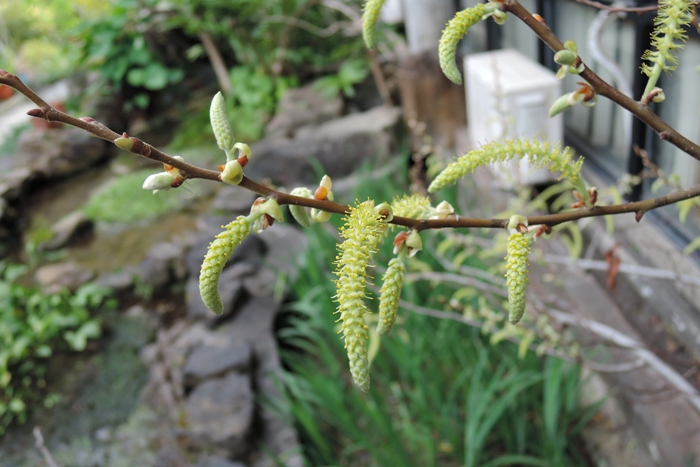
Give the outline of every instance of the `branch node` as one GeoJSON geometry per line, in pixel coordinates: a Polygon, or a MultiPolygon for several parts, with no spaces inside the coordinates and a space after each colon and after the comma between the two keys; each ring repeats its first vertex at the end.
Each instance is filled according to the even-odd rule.
{"type": "Polygon", "coordinates": [[[635,219],[638,224],[641,220],[646,211],[637,211],[635,214],[635,219]]]}

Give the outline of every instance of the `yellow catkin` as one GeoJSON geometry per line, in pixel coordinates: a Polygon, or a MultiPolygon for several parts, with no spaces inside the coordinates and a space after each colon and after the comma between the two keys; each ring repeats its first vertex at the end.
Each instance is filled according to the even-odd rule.
{"type": "Polygon", "coordinates": [[[205,305],[212,311],[217,314],[221,314],[224,307],[218,291],[218,283],[220,275],[226,263],[237,245],[241,243],[247,236],[250,232],[251,222],[246,216],[240,216],[226,226],[226,230],[217,235],[215,241],[211,243],[203,261],[200,273],[199,282],[200,294],[205,305]]]}
{"type": "Polygon", "coordinates": [[[368,278],[366,270],[370,262],[370,255],[377,251],[383,225],[379,213],[375,212],[373,202],[367,201],[352,208],[345,218],[345,224],[341,231],[341,236],[346,240],[337,246],[339,251],[336,261],[336,285],[337,293],[334,298],[338,303],[337,313],[340,313],[341,330],[348,355],[351,374],[355,383],[366,393],[369,389],[369,366],[367,353],[368,329],[363,316],[368,311],[364,302],[368,278]]]}
{"type": "Polygon", "coordinates": [[[509,320],[511,324],[517,324],[521,319],[524,313],[526,305],[526,296],[525,289],[526,285],[529,281],[528,274],[528,255],[530,251],[531,239],[520,233],[512,233],[509,238],[507,244],[506,269],[506,284],[508,292],[509,310],[509,320]]]}
{"type": "Polygon", "coordinates": [[[383,284],[380,290],[379,319],[377,326],[377,331],[378,335],[383,336],[389,333],[393,326],[397,318],[400,297],[406,271],[405,260],[405,251],[401,251],[398,257],[394,258],[390,261],[386,272],[383,278],[383,284]]]}
{"type": "Polygon", "coordinates": [[[647,50],[643,55],[642,59],[653,63],[653,68],[644,63],[641,70],[650,77],[655,73],[654,69],[668,72],[676,69],[678,64],[677,56],[678,50],[683,48],[687,37],[684,28],[690,24],[693,18],[693,7],[696,1],[690,0],[660,0],[657,17],[655,19],[655,27],[652,37],[652,47],[657,50],[647,50]]]}
{"type": "Polygon", "coordinates": [[[368,0],[364,5],[362,17],[362,29],[364,42],[369,49],[373,49],[376,45],[376,24],[378,20],[380,12],[385,0],[368,0]]]}
{"type": "Polygon", "coordinates": [[[529,156],[529,163],[533,166],[539,168],[548,167],[551,172],[561,172],[560,178],[568,179],[582,195],[587,191],[579,174],[583,163],[582,157],[572,162],[572,151],[566,146],[562,151],[561,144],[551,145],[547,142],[543,142],[536,139],[528,140],[515,138],[497,142],[488,143],[459,157],[451,163],[433,180],[428,189],[429,192],[434,192],[455,183],[466,174],[472,172],[477,168],[495,162],[503,162],[517,157],[529,156]]]}
{"type": "Polygon", "coordinates": [[[454,18],[447,23],[440,40],[438,49],[440,66],[446,77],[456,84],[462,84],[462,78],[455,61],[456,50],[459,42],[472,26],[479,22],[488,11],[484,4],[480,3],[472,7],[464,10],[457,13],[454,18]]]}
{"type": "Polygon", "coordinates": [[[416,219],[426,219],[432,214],[430,200],[426,197],[421,196],[417,194],[411,195],[404,195],[401,197],[395,197],[392,202],[391,205],[394,216],[405,217],[416,219]]]}

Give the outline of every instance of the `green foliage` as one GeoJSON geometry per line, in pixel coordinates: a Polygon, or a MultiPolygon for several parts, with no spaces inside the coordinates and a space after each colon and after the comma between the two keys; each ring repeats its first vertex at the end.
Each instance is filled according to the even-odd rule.
{"type": "Polygon", "coordinates": [[[234,135],[237,140],[250,142],[257,140],[262,137],[265,125],[274,112],[278,101],[287,90],[297,85],[296,77],[282,77],[274,78],[259,67],[238,66],[230,69],[230,78],[232,89],[232,97],[226,99],[227,111],[234,135]]]}
{"type": "Polygon", "coordinates": [[[94,221],[127,223],[154,218],[167,213],[181,209],[185,200],[190,194],[181,188],[175,191],[171,190],[155,194],[142,189],[142,185],[145,179],[155,171],[150,169],[144,169],[120,177],[106,184],[95,193],[82,209],[88,217],[94,221]]]}
{"type": "Polygon", "coordinates": [[[327,97],[332,97],[342,92],[346,97],[351,98],[355,95],[354,85],[362,82],[368,76],[369,72],[366,61],[359,59],[351,59],[342,63],[335,75],[331,75],[320,78],[314,82],[314,86],[327,97]]]}
{"type": "Polygon", "coordinates": [[[167,66],[159,55],[154,54],[149,47],[141,31],[152,21],[151,15],[142,15],[142,8],[156,8],[157,0],[117,0],[111,4],[110,11],[104,16],[81,24],[75,29],[76,39],[82,43],[81,54],[77,65],[100,72],[101,80],[94,84],[93,91],[98,89],[105,93],[119,91],[126,84],[145,90],[133,96],[131,103],[140,108],[145,108],[149,105],[150,97],[145,91],[154,91],[163,89],[182,80],[185,72],[181,69],[167,66]]]}
{"type": "Polygon", "coordinates": [[[74,71],[73,65],[75,47],[70,42],[70,31],[82,21],[96,17],[106,12],[107,2],[96,0],[25,0],[21,2],[0,2],[0,64],[0,68],[13,72],[27,73],[38,79],[53,79],[65,76],[74,71]]]}
{"type": "MultiPolygon", "coordinates": [[[[532,351],[519,358],[517,347],[507,341],[491,346],[479,331],[450,320],[442,320],[401,311],[398,324],[390,336],[380,339],[373,333],[370,338],[372,388],[367,395],[352,390],[342,343],[337,336],[338,326],[331,312],[333,308],[329,266],[333,260],[335,240],[316,225],[312,230],[309,244],[314,245],[306,254],[303,274],[294,287],[296,295],[303,298],[292,307],[297,316],[293,326],[280,331],[281,342],[295,349],[284,352],[285,363],[294,371],[285,376],[293,417],[302,436],[309,465],[493,466],[500,465],[587,466],[575,440],[581,428],[597,407],[585,410],[578,408],[579,368],[556,360],[536,358],[532,351]]],[[[442,284],[415,283],[405,291],[406,299],[424,307],[448,292],[442,284]]]]}
{"type": "Polygon", "coordinates": [[[91,317],[90,310],[105,304],[110,307],[114,304],[107,299],[108,291],[91,284],[84,285],[74,294],[64,291],[50,295],[44,295],[36,289],[17,284],[16,280],[28,270],[24,266],[0,263],[0,340],[3,344],[0,348],[0,436],[13,421],[24,422],[30,409],[38,404],[51,404],[56,395],[50,395],[44,399],[45,394],[42,390],[46,385],[46,360],[53,354],[63,350],[84,351],[88,340],[100,337],[100,320],[91,317]]]}

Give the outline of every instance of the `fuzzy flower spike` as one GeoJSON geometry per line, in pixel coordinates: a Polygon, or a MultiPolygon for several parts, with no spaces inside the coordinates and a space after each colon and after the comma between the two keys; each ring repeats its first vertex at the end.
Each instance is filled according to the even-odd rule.
{"type": "Polygon", "coordinates": [[[505,13],[500,10],[500,4],[496,2],[490,2],[485,4],[481,3],[457,13],[454,18],[447,23],[440,40],[438,49],[440,66],[446,77],[456,84],[462,84],[462,78],[455,61],[456,50],[459,42],[469,29],[483,19],[493,15],[497,22],[502,23],[505,19],[505,13]]]}
{"type": "Polygon", "coordinates": [[[367,48],[372,49],[376,46],[376,33],[375,28],[379,17],[380,11],[385,1],[386,0],[368,0],[364,3],[362,18],[362,28],[363,38],[367,48]]]}
{"type": "Polygon", "coordinates": [[[583,163],[582,157],[573,162],[571,150],[567,147],[562,150],[560,145],[551,146],[548,142],[542,142],[537,139],[527,140],[515,138],[498,142],[490,142],[477,149],[471,151],[452,162],[433,180],[428,189],[432,193],[456,182],[468,173],[472,172],[477,168],[495,162],[502,162],[527,155],[531,164],[535,167],[540,168],[548,167],[551,172],[561,172],[560,178],[568,179],[588,204],[589,194],[579,173],[583,163]]]}
{"type": "Polygon", "coordinates": [[[526,298],[525,287],[529,281],[528,270],[528,256],[532,242],[531,238],[524,235],[522,231],[527,232],[527,219],[522,216],[516,215],[511,217],[508,228],[511,233],[507,243],[506,270],[506,284],[508,292],[509,312],[509,320],[511,324],[517,324],[521,319],[525,311],[526,305],[526,298]]]}
{"type": "Polygon", "coordinates": [[[337,294],[334,298],[338,304],[337,313],[340,313],[341,330],[348,355],[351,374],[354,381],[364,393],[369,390],[369,365],[367,351],[368,327],[363,316],[368,310],[364,302],[368,277],[366,270],[370,262],[370,255],[377,251],[384,227],[381,214],[375,210],[373,201],[366,201],[351,208],[350,212],[345,218],[345,224],[341,231],[341,236],[346,240],[338,246],[339,252],[335,263],[336,267],[335,274],[339,277],[336,281],[337,294]]]}
{"type": "Polygon", "coordinates": [[[694,0],[659,0],[658,14],[655,20],[655,29],[652,35],[652,46],[655,50],[647,50],[641,59],[651,62],[652,66],[646,64],[642,65],[642,72],[648,76],[649,80],[642,96],[642,102],[647,103],[655,98],[658,102],[658,92],[649,98],[654,89],[662,71],[670,72],[676,69],[678,64],[677,51],[684,47],[683,43],[688,39],[684,28],[690,24],[693,18],[693,12],[694,0]]]}

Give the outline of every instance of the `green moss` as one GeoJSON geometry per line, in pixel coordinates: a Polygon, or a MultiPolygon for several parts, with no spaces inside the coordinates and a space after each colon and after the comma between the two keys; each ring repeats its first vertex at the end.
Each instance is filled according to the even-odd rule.
{"type": "Polygon", "coordinates": [[[170,190],[154,194],[141,188],[145,178],[158,170],[148,169],[134,172],[118,178],[106,184],[94,194],[82,209],[89,218],[96,221],[127,223],[154,218],[167,213],[180,209],[191,194],[182,188],[178,190],[170,190]]]}

